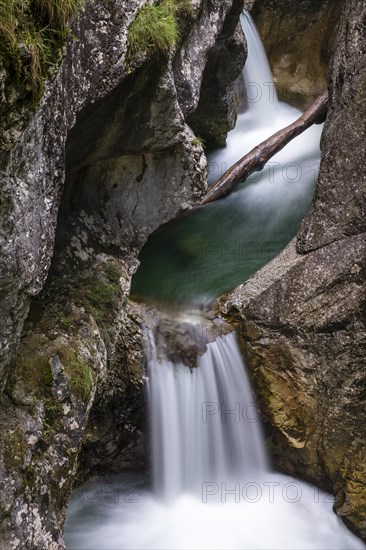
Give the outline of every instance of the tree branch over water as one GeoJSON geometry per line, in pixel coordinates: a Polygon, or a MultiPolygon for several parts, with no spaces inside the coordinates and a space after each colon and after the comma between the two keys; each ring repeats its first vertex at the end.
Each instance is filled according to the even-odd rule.
{"type": "Polygon", "coordinates": [[[305,113],[290,125],[280,130],[258,145],[238,161],[222,175],[220,179],[211,186],[201,201],[201,205],[209,203],[225,197],[236,187],[243,182],[253,173],[257,171],[261,171],[267,162],[277,153],[281,150],[293,139],[302,133],[314,124],[319,124],[325,121],[327,111],[328,101],[328,91],[319,96],[305,113]]]}

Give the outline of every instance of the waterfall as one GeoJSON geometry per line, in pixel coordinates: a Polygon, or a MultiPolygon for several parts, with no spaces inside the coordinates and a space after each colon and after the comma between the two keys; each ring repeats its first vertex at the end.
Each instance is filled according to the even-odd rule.
{"type": "MultiPolygon", "coordinates": [[[[310,206],[320,163],[320,138],[323,125],[314,125],[296,138],[270,160],[262,171],[254,174],[226,198],[206,206],[165,225],[149,238],[140,255],[141,264],[132,281],[132,291],[139,299],[146,298],[160,301],[202,304],[239,285],[266,263],[279,253],[296,234],[300,224],[310,206]]],[[[229,133],[226,146],[208,155],[209,183],[214,182],[228,169],[255,146],[302,115],[300,111],[278,100],[275,95],[272,77],[261,41],[249,14],[245,13],[242,22],[248,41],[249,52],[243,73],[248,92],[255,94],[255,87],[248,89],[248,84],[257,80],[260,92],[260,102],[247,102],[238,117],[235,129],[229,133]]]]}
{"type": "Polygon", "coordinates": [[[202,484],[207,479],[217,482],[228,482],[232,479],[251,479],[261,474],[267,467],[267,462],[257,409],[235,338],[235,334],[228,334],[209,344],[207,351],[198,361],[198,367],[190,370],[182,364],[174,364],[165,360],[159,363],[154,350],[149,361],[149,396],[151,413],[154,485],[157,493],[172,497],[187,491],[200,495],[202,484]]]}
{"type": "Polygon", "coordinates": [[[278,100],[277,95],[271,71],[265,50],[254,22],[249,13],[246,10],[241,17],[241,24],[247,41],[248,53],[248,59],[243,70],[249,113],[250,111],[257,126],[267,126],[269,120],[273,120],[277,118],[278,100]]]}
{"type": "MultiPolygon", "coordinates": [[[[207,345],[207,350],[194,369],[159,357],[154,341],[150,333],[148,357],[148,391],[151,432],[153,491],[138,474],[123,475],[89,484],[76,490],[68,514],[65,536],[68,550],[174,549],[205,548],[329,550],[365,549],[364,544],[348,531],[332,510],[332,498],[316,488],[287,476],[271,472],[255,401],[234,334],[226,335],[207,345]]],[[[253,181],[217,205],[201,210],[199,225],[208,227],[202,243],[212,245],[213,239],[227,247],[228,257],[220,255],[215,264],[199,250],[200,263],[193,274],[189,261],[188,283],[197,286],[211,274],[213,281],[218,278],[217,262],[223,278],[232,277],[232,272],[221,271],[230,263],[233,248],[245,238],[252,244],[280,239],[289,212],[297,210],[300,221],[310,199],[316,173],[313,162],[318,162],[321,127],[316,126],[297,138],[273,159],[272,168],[264,170],[259,181],[253,181]],[[227,221],[235,225],[235,232],[229,227],[230,239],[222,243],[227,221]],[[289,163],[302,172],[300,178],[292,179],[289,163]],[[201,212],[210,212],[206,221],[201,212]]],[[[251,82],[261,87],[261,101],[249,101],[247,110],[239,116],[236,128],[229,135],[226,148],[209,157],[218,169],[212,176],[212,180],[261,141],[299,116],[299,111],[278,101],[272,86],[272,77],[261,41],[249,14],[245,13],[241,21],[248,41],[249,55],[244,74],[248,92],[251,82]]],[[[155,250],[151,266],[162,265],[165,274],[159,274],[156,283],[166,285],[167,258],[160,259],[155,250]]],[[[174,283],[188,296],[184,281],[177,279],[174,283]]],[[[196,240],[199,228],[194,225],[193,236],[196,240]]],[[[238,285],[244,278],[241,271],[238,275],[238,285]]],[[[183,238],[187,239],[187,226],[184,225],[183,238]]],[[[238,258],[235,254],[234,263],[237,270],[238,258]]],[[[180,261],[180,272],[185,268],[180,261]]]]}
{"type": "MultiPolygon", "coordinates": [[[[278,100],[273,78],[265,51],[255,24],[249,13],[245,10],[241,17],[241,24],[247,40],[248,56],[243,71],[245,90],[244,96],[245,108],[239,115],[235,129],[228,135],[226,147],[208,155],[209,163],[209,184],[214,181],[227,169],[254,147],[277,131],[294,122],[302,113],[298,109],[278,100]]],[[[258,174],[254,174],[248,181],[254,181],[258,183],[257,187],[265,187],[264,183],[271,182],[272,189],[265,189],[286,203],[289,195],[288,187],[305,188],[309,195],[309,188],[317,176],[320,152],[319,143],[323,125],[314,125],[305,132],[291,141],[286,147],[272,158],[262,172],[258,181],[258,174]]]]}
{"type": "Polygon", "coordinates": [[[68,550],[216,549],[229,548],[237,549],[340,550],[365,549],[363,543],[349,532],[332,510],[332,498],[316,488],[294,479],[269,470],[257,411],[234,334],[230,334],[212,343],[193,369],[157,357],[155,346],[151,338],[148,366],[148,392],[150,404],[154,491],[150,491],[136,474],[124,475],[89,483],[76,491],[68,513],[65,536],[68,550]]]}

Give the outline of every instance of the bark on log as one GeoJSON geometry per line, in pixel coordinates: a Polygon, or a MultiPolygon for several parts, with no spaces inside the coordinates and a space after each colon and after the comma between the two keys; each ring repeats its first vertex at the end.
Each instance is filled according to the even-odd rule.
{"type": "Polygon", "coordinates": [[[203,205],[225,197],[239,184],[243,182],[255,171],[261,171],[270,158],[271,158],[288,144],[292,140],[314,124],[319,124],[325,120],[327,110],[328,96],[328,92],[324,92],[311,106],[303,115],[290,125],[280,130],[254,148],[246,155],[237,162],[221,176],[221,178],[210,187],[200,204],[203,205]]]}

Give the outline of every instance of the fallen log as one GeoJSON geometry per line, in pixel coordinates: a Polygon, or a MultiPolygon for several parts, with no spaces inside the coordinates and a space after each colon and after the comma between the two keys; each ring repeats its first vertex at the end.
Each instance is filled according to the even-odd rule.
{"type": "Polygon", "coordinates": [[[221,178],[210,187],[200,203],[202,205],[212,202],[225,197],[238,185],[243,182],[253,173],[257,171],[261,171],[267,162],[293,139],[302,133],[312,125],[324,122],[326,116],[328,99],[328,92],[324,92],[310,107],[303,115],[290,125],[280,130],[258,145],[238,161],[220,177],[221,178]]]}

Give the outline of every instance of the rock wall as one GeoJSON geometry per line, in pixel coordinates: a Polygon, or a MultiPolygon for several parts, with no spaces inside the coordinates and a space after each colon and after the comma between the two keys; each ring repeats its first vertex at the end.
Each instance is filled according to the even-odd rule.
{"type": "Polygon", "coordinates": [[[240,77],[247,53],[243,48],[243,33],[241,25],[237,23],[238,17],[242,11],[242,4],[234,1],[231,13],[227,18],[221,34],[214,47],[210,51],[203,75],[202,89],[197,109],[187,117],[188,123],[204,142],[207,149],[225,146],[227,133],[235,127],[237,113],[241,103],[240,86],[240,77]]]}
{"type": "Polygon", "coordinates": [[[301,109],[307,108],[318,95],[325,91],[327,84],[327,74],[330,59],[334,51],[334,44],[339,19],[344,0],[303,0],[295,2],[291,0],[248,0],[246,4],[252,15],[264,43],[280,99],[293,104],[301,109]]]}
{"type": "Polygon", "coordinates": [[[297,238],[276,258],[224,300],[223,308],[229,320],[239,323],[243,346],[260,399],[267,428],[275,448],[274,461],[281,470],[305,478],[331,491],[336,497],[335,510],[357,534],[366,539],[366,426],[364,421],[366,386],[365,360],[366,354],[365,300],[366,296],[366,237],[365,230],[366,180],[364,174],[366,163],[364,140],[366,113],[365,103],[362,99],[365,88],[366,7],[356,0],[348,0],[344,7],[329,79],[330,104],[322,140],[322,159],[315,197],[309,213],[303,222],[297,238]]]}
{"type": "Polygon", "coordinates": [[[122,318],[118,314],[122,307],[128,287],[128,276],[122,262],[106,257],[98,257],[93,267],[81,280],[55,281],[33,305],[23,333],[22,340],[1,400],[0,470],[1,474],[0,507],[1,513],[0,536],[2,548],[64,548],[62,531],[68,500],[78,468],[78,454],[98,386],[107,376],[108,347],[112,346],[121,328],[122,318]],[[109,273],[114,273],[118,281],[107,278],[109,273]]]}
{"type": "MultiPolygon", "coordinates": [[[[192,0],[192,12],[181,20],[180,42],[165,57],[138,54],[126,63],[128,26],[147,0],[115,0],[107,2],[89,2],[71,26],[77,40],[71,40],[53,80],[48,82],[39,107],[24,106],[5,122],[0,156],[0,384],[2,390],[0,448],[1,489],[0,494],[2,548],[56,549],[64,547],[62,532],[67,504],[75,480],[107,471],[119,471],[128,466],[144,466],[143,439],[143,340],[140,317],[128,300],[130,278],[137,264],[137,254],[149,234],[158,226],[195,204],[206,188],[206,160],[201,146],[185,119],[198,108],[206,62],[229,18],[234,32],[242,2],[235,2],[237,12],[233,13],[233,0],[192,0]],[[80,450],[84,444],[83,458],[79,467],[80,450]]],[[[244,64],[245,42],[236,38],[236,46],[244,64]]],[[[235,115],[232,104],[227,111],[232,120],[235,115]]],[[[236,74],[228,63],[228,75],[236,74]]]]}

